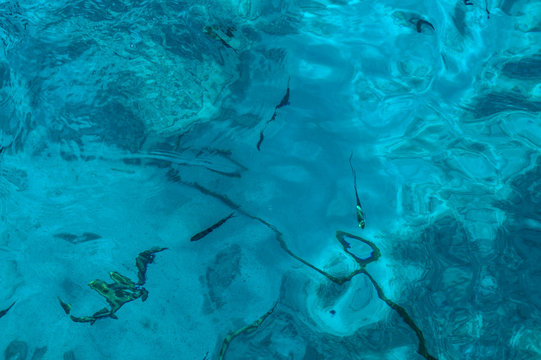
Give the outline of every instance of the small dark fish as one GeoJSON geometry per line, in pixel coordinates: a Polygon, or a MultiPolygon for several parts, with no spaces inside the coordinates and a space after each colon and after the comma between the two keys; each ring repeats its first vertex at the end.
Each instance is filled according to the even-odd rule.
{"type": "Polygon", "coordinates": [[[430,27],[435,31],[435,29],[433,25],[429,22],[425,20],[421,19],[419,19],[416,24],[416,29],[418,33],[421,33],[422,31],[422,26],[425,25],[429,26],[430,27]]]}
{"type": "Polygon", "coordinates": [[[356,173],[352,165],[352,159],[353,153],[351,153],[349,160],[350,165],[352,172],[354,180],[354,187],[356,199],[356,213],[358,224],[361,229],[365,229],[365,216],[359,198],[356,183],[356,173]]]}
{"type": "Polygon", "coordinates": [[[190,241],[196,241],[206,236],[214,230],[222,225],[229,219],[234,216],[234,212],[233,212],[226,217],[222,219],[210,227],[198,233],[191,237],[190,241]]]}
{"type": "Polygon", "coordinates": [[[473,3],[469,0],[464,0],[464,4],[467,5],[473,5],[473,3]]]}
{"type": "Polygon", "coordinates": [[[13,302],[8,308],[1,311],[0,312],[0,318],[6,315],[7,312],[13,307],[16,302],[13,302]]]}
{"type": "Polygon", "coordinates": [[[260,137],[258,142],[257,145],[257,150],[260,151],[260,147],[264,139],[263,130],[260,133],[260,137]]]}

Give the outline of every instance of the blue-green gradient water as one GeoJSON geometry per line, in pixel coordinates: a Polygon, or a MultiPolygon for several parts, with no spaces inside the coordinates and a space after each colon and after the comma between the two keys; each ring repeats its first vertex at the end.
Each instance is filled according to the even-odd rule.
{"type": "Polygon", "coordinates": [[[541,2],[524,0],[418,1],[267,0],[175,1],[22,1],[0,1],[0,312],[0,356],[7,360],[180,359],[400,360],[419,359],[541,359],[541,2]],[[167,247],[148,264],[145,284],[138,283],[137,255],[154,247],[167,247]],[[357,224],[355,183],[366,224],[364,230],[357,224]],[[96,278],[105,281],[109,295],[95,291],[96,278]],[[115,302],[121,295],[130,299],[113,312],[115,302]],[[71,321],[95,315],[95,323],[71,321]],[[196,242],[189,239],[208,228],[196,242]]]}

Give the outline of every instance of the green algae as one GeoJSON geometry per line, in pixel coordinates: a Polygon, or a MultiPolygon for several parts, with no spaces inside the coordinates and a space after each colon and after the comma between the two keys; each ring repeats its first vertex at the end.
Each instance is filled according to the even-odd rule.
{"type": "MultiPolygon", "coordinates": [[[[138,282],[136,283],[127,277],[115,271],[110,272],[110,277],[113,282],[109,283],[99,279],[94,280],[89,283],[89,287],[105,298],[110,308],[104,308],[96,312],[90,316],[79,316],[70,315],[71,320],[75,322],[94,324],[96,320],[104,318],[110,318],[117,319],[115,313],[125,304],[140,298],[144,301],[148,298],[148,291],[143,286],[146,281],[146,273],[148,264],[152,263],[156,253],[167,249],[165,248],[154,247],[139,254],[136,259],[136,266],[138,270],[138,282]]],[[[61,306],[68,316],[71,311],[71,305],[58,298],[61,306]]]]}

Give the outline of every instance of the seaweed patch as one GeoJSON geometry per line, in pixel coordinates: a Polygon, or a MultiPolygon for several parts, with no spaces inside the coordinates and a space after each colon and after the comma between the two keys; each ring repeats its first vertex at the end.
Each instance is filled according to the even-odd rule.
{"type": "Polygon", "coordinates": [[[130,279],[114,271],[110,272],[110,277],[113,282],[109,283],[99,279],[94,280],[89,283],[89,286],[105,298],[110,308],[104,308],[89,316],[85,316],[79,317],[71,315],[71,305],[58,298],[61,306],[65,313],[69,315],[72,321],[77,322],[94,324],[96,320],[109,317],[110,318],[117,319],[115,312],[119,310],[124,304],[140,298],[144,301],[148,298],[148,292],[143,286],[146,280],[146,273],[148,264],[152,263],[154,259],[155,253],[167,250],[164,248],[155,247],[140,253],[136,259],[136,266],[138,270],[138,282],[136,283],[130,279]]]}

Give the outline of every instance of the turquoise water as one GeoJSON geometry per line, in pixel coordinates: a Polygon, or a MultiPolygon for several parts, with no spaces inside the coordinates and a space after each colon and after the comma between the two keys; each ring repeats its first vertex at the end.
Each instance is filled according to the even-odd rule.
{"type": "Polygon", "coordinates": [[[308,360],[339,359],[541,359],[541,295],[538,284],[541,271],[540,153],[541,139],[541,2],[501,0],[380,2],[327,0],[271,1],[230,0],[195,2],[125,1],[1,1],[0,8],[0,346],[6,360],[41,359],[283,359],[308,360]],[[366,227],[358,227],[356,192],[366,227]]]}

